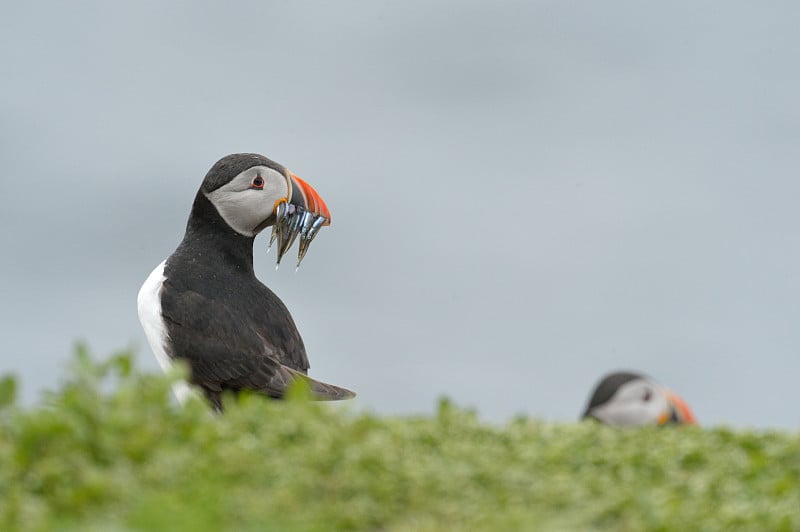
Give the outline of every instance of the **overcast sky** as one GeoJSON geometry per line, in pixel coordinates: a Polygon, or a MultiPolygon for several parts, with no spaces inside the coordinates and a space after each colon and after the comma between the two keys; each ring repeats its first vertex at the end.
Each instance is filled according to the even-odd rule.
{"type": "Polygon", "coordinates": [[[359,391],[357,406],[383,413],[428,413],[443,394],[497,422],[519,413],[554,420],[575,420],[596,380],[609,370],[624,368],[646,372],[683,395],[704,425],[798,428],[800,398],[800,206],[800,4],[793,2],[455,2],[6,2],[0,17],[0,198],[2,371],[18,374],[29,403],[61,379],[75,341],[85,339],[98,357],[132,345],[142,368],[158,371],[137,319],[135,294],[148,274],[180,241],[194,194],[209,167],[226,153],[262,152],[312,183],[331,208],[334,223],[316,239],[298,274],[290,266],[275,272],[264,234],[256,242],[256,274],[287,303],[307,344],[312,376],[359,391]]]}

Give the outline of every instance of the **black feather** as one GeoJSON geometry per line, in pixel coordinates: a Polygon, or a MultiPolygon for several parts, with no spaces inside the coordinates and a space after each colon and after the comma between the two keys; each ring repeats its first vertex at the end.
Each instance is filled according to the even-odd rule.
{"type": "Polygon", "coordinates": [[[631,372],[621,371],[608,374],[603,377],[596,387],[582,416],[584,418],[589,416],[591,410],[595,407],[603,404],[610,400],[621,386],[630,381],[637,379],[644,378],[642,374],[638,374],[631,372]]]}

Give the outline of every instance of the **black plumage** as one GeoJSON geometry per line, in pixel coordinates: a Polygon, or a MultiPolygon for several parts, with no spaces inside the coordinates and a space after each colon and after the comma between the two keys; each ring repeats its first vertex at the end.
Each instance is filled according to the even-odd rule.
{"type": "Polygon", "coordinates": [[[592,409],[609,401],[619,389],[623,385],[633,380],[643,378],[642,375],[630,372],[621,371],[606,375],[596,387],[582,416],[583,417],[589,416],[592,409]]]}

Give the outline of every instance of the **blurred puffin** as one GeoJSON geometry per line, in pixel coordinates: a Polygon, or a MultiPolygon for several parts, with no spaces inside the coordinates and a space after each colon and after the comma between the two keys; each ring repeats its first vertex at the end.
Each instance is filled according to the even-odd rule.
{"type": "MultiPolygon", "coordinates": [[[[348,399],[356,395],[348,390],[306,377],[309,363],[303,341],[287,308],[276,295],[255,277],[253,265],[253,246],[256,235],[267,227],[273,226],[272,240],[278,239],[278,262],[299,234],[300,246],[298,266],[314,236],[321,227],[330,223],[330,213],[324,201],[312,187],[282,166],[261,155],[244,153],[224,156],[207,173],[194,200],[184,238],[175,251],[150,274],[138,293],[138,314],[149,344],[163,369],[167,370],[175,360],[186,361],[190,370],[190,383],[198,387],[216,410],[222,411],[221,393],[227,391],[251,390],[280,399],[293,379],[303,379],[308,383],[313,397],[322,400],[348,399]]],[[[186,383],[178,383],[175,392],[181,403],[190,392],[186,383]]]]}
{"type": "Polygon", "coordinates": [[[597,384],[582,417],[594,419],[611,426],[632,426],[678,424],[697,424],[696,418],[686,403],[673,392],[648,377],[632,372],[615,372],[607,375],[597,384]]]}

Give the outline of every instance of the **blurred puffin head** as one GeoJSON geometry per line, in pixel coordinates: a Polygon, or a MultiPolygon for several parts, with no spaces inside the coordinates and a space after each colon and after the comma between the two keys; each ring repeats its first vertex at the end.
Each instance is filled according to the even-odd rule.
{"type": "Polygon", "coordinates": [[[605,376],[595,388],[582,417],[591,418],[611,426],[633,426],[679,424],[697,424],[696,418],[686,403],[675,393],[646,376],[631,372],[615,372],[605,376]]]}

